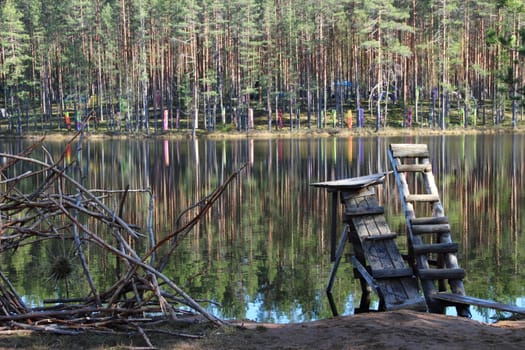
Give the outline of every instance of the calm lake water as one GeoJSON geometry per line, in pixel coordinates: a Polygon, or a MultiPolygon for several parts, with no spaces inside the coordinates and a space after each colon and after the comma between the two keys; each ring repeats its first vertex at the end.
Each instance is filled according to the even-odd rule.
{"type": "MultiPolygon", "coordinates": [[[[179,214],[210,193],[243,165],[248,165],[228,187],[209,213],[185,239],[165,271],[190,295],[219,317],[283,323],[313,320],[332,316],[325,290],[331,266],[329,258],[330,197],[324,190],[311,187],[310,183],[359,176],[390,170],[386,149],[390,143],[428,143],[438,187],[446,214],[451,220],[453,239],[460,244],[459,265],[466,270],[465,288],[468,295],[525,306],[525,248],[524,221],[525,135],[463,135],[459,136],[392,137],[363,137],[251,140],[87,140],[78,154],[80,166],[69,175],[79,178],[86,187],[99,189],[150,188],[154,196],[154,233],[159,238],[187,219],[191,211],[179,218],[179,214]]],[[[63,282],[56,283],[48,277],[53,258],[61,254],[74,257],[71,246],[55,242],[51,245],[23,246],[14,254],[0,256],[1,266],[25,301],[32,305],[41,305],[44,299],[65,297],[66,287],[63,282]]],[[[340,266],[333,292],[340,314],[352,314],[360,299],[360,284],[354,279],[350,262],[351,249],[349,245],[340,266]]],[[[404,232],[404,218],[393,178],[388,177],[379,194],[393,232],[404,232]]],[[[108,257],[98,252],[90,252],[89,262],[96,267],[96,282],[100,287],[111,285],[115,273],[108,257]]],[[[145,227],[149,200],[145,193],[137,193],[124,213],[126,220],[145,227]]],[[[80,276],[67,282],[68,297],[84,296],[86,288],[80,276]]],[[[495,311],[472,307],[473,318],[489,322],[496,316],[495,311]]],[[[1,144],[1,152],[16,153],[28,146],[25,141],[1,144]]],[[[57,157],[65,150],[65,143],[46,140],[46,148],[57,157]]],[[[401,237],[398,242],[403,251],[405,242],[401,237]]],[[[65,157],[75,157],[70,149],[65,157]]]]}

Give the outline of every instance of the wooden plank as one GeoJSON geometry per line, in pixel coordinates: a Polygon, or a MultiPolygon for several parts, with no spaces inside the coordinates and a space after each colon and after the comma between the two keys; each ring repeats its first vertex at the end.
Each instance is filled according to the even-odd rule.
{"type": "Polygon", "coordinates": [[[456,253],[458,250],[458,243],[436,243],[434,244],[419,244],[413,246],[413,250],[414,254],[418,254],[439,253],[456,253]]]}
{"type": "Polygon", "coordinates": [[[442,280],[446,279],[453,280],[460,280],[464,278],[466,273],[464,269],[460,268],[442,268],[434,269],[428,268],[430,269],[420,269],[418,273],[420,278],[424,280],[442,280]]]}
{"type": "MultiPolygon", "coordinates": [[[[381,296],[379,310],[388,310],[394,308],[415,308],[419,310],[426,310],[426,303],[421,304],[421,298],[418,287],[418,279],[413,277],[413,269],[407,269],[406,263],[400,253],[394,240],[385,238],[395,238],[382,213],[375,215],[350,216],[348,222],[352,231],[358,236],[361,250],[368,264],[368,277],[364,271],[359,272],[360,276],[368,278],[381,296]],[[377,279],[371,275],[371,271],[383,271],[377,273],[379,277],[385,277],[377,279]]],[[[370,193],[367,197],[360,194],[356,196],[348,195],[345,199],[346,208],[357,211],[376,211],[379,206],[377,197],[375,193],[370,193]]]]}
{"type": "Polygon", "coordinates": [[[435,225],[411,225],[412,233],[415,234],[432,234],[436,233],[438,234],[445,233],[449,233],[450,231],[450,225],[448,224],[439,224],[435,225]]]}
{"type": "Polygon", "coordinates": [[[381,173],[373,174],[370,175],[338,180],[330,181],[314,183],[310,184],[311,186],[330,189],[343,191],[346,190],[358,189],[374,185],[383,183],[384,177],[391,172],[385,172],[381,173]]]}
{"type": "MultiPolygon", "coordinates": [[[[336,252],[337,230],[337,216],[338,200],[338,196],[339,192],[332,192],[331,216],[331,220],[330,247],[330,252],[331,262],[334,262],[336,258],[336,252]]],[[[345,230],[346,232],[346,227],[345,230]]]]}
{"type": "Polygon", "coordinates": [[[428,172],[432,171],[432,165],[429,163],[425,164],[401,164],[397,165],[397,171],[400,172],[428,172]]]}
{"type": "MultiPolygon", "coordinates": [[[[362,248],[366,258],[372,270],[379,270],[406,269],[406,264],[393,239],[396,236],[392,234],[383,214],[382,215],[368,216],[354,217],[352,220],[352,225],[362,244],[362,248]],[[384,238],[391,238],[386,240],[384,238]],[[381,237],[387,235],[387,237],[381,237]]],[[[360,206],[373,205],[378,201],[375,195],[368,198],[355,198],[352,203],[353,206],[360,205],[360,206]]],[[[413,287],[417,289],[416,285],[413,287]]]]}
{"type": "Polygon", "coordinates": [[[400,268],[396,269],[392,269],[374,270],[372,268],[372,276],[376,279],[400,278],[403,277],[410,277],[414,276],[414,273],[412,268],[400,268]]]}
{"type": "Polygon", "coordinates": [[[410,203],[417,202],[438,202],[441,200],[440,199],[439,195],[433,194],[410,194],[405,196],[405,200],[410,203]]]}
{"type": "Polygon", "coordinates": [[[446,216],[438,216],[434,217],[427,217],[411,218],[410,221],[412,225],[427,225],[444,224],[448,224],[448,217],[446,216]]]}
{"type": "Polygon", "coordinates": [[[406,264],[398,250],[394,240],[379,241],[371,241],[365,240],[362,244],[368,261],[372,269],[375,270],[388,269],[405,268],[406,264]]]}
{"type": "Polygon", "coordinates": [[[449,302],[453,304],[473,305],[481,307],[493,309],[521,314],[525,314],[525,308],[513,305],[505,304],[491,300],[482,299],[458,294],[450,293],[436,293],[431,295],[431,298],[449,302]]]}
{"type": "Polygon", "coordinates": [[[427,310],[427,306],[425,298],[419,295],[416,295],[409,299],[405,299],[404,301],[396,303],[387,303],[386,307],[388,311],[389,310],[393,310],[406,309],[417,311],[426,312],[427,310]]]}
{"type": "Polygon", "coordinates": [[[360,240],[361,240],[362,246],[370,265],[373,269],[396,268],[405,268],[405,263],[396,245],[394,240],[378,240],[370,239],[370,237],[377,237],[392,233],[383,215],[379,216],[368,216],[356,218],[353,219],[353,223],[360,240]]]}
{"type": "Polygon", "coordinates": [[[396,233],[390,233],[386,234],[374,235],[365,237],[366,240],[369,241],[377,241],[384,240],[393,239],[397,238],[398,234],[396,233]]]}
{"type": "Polygon", "coordinates": [[[378,207],[347,207],[345,211],[345,215],[350,217],[354,216],[375,215],[380,215],[384,214],[384,207],[380,206],[376,206],[378,207]]]}
{"type": "Polygon", "coordinates": [[[356,269],[363,279],[365,279],[367,283],[376,293],[381,298],[382,298],[382,294],[376,282],[365,267],[359,262],[355,256],[352,256],[351,259],[352,263],[356,269]]]}
{"type": "Polygon", "coordinates": [[[418,157],[429,157],[429,153],[428,148],[426,144],[391,144],[390,147],[392,154],[395,158],[418,157]]]}
{"type": "Polygon", "coordinates": [[[403,277],[405,278],[389,279],[378,279],[377,284],[382,291],[384,296],[385,310],[409,309],[421,311],[427,311],[426,300],[420,295],[418,287],[417,279],[413,277],[403,277]]]}
{"type": "Polygon", "coordinates": [[[413,276],[393,279],[380,279],[376,280],[364,266],[353,256],[352,261],[356,272],[363,278],[364,278],[374,291],[384,303],[385,310],[409,309],[421,311],[426,311],[427,309],[426,301],[419,293],[417,281],[413,276]]]}

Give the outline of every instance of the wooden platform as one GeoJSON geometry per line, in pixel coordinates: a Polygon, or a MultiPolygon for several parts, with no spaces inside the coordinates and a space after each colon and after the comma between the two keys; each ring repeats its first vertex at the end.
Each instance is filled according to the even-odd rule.
{"type": "Polygon", "coordinates": [[[374,187],[382,183],[386,173],[381,173],[363,177],[311,184],[315,186],[325,188],[330,192],[339,194],[340,200],[344,207],[343,220],[345,226],[336,256],[327,290],[328,297],[331,301],[333,314],[337,314],[330,291],[346,240],[352,243],[354,252],[353,262],[357,278],[361,280],[362,294],[359,312],[369,311],[370,303],[370,288],[378,295],[380,301],[379,306],[379,311],[407,308],[422,310],[426,310],[426,302],[419,292],[417,279],[412,268],[407,265],[399,251],[395,241],[397,234],[391,232],[384,216],[384,209],[379,204],[374,187]]]}
{"type": "Polygon", "coordinates": [[[372,174],[369,175],[357,177],[338,180],[328,181],[324,182],[312,183],[311,186],[316,187],[325,188],[332,192],[340,192],[351,191],[361,189],[373,185],[382,184],[384,180],[385,176],[392,172],[384,172],[380,173],[372,174]]]}

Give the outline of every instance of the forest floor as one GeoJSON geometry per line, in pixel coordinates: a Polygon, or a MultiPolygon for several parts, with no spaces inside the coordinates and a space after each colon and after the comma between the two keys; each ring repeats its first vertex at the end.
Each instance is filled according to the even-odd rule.
{"type": "MultiPolygon", "coordinates": [[[[398,311],[342,316],[310,322],[289,324],[273,324],[246,322],[236,322],[233,326],[213,327],[206,323],[195,324],[186,329],[175,327],[168,328],[172,332],[191,334],[203,334],[201,339],[190,339],[159,333],[148,336],[152,344],[157,349],[206,350],[235,350],[248,349],[253,350],[274,349],[291,350],[312,349],[351,350],[372,349],[437,350],[474,349],[478,350],[491,349],[525,349],[525,321],[501,321],[494,324],[489,324],[463,318],[410,311],[398,311]]],[[[140,335],[112,335],[108,334],[54,335],[35,333],[36,334],[0,335],[0,349],[22,348],[27,349],[145,349],[148,345],[140,335]]]]}

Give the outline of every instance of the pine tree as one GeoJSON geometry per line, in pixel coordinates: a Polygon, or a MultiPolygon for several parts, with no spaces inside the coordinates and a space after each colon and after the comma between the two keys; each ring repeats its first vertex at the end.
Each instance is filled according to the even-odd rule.
{"type": "Polygon", "coordinates": [[[28,97],[28,81],[25,79],[27,71],[30,66],[29,47],[29,38],[22,20],[23,14],[15,5],[13,0],[7,0],[1,8],[0,17],[0,72],[4,89],[4,99],[5,107],[15,111],[18,116],[18,131],[21,132],[21,108],[22,100],[28,97]]]}
{"type": "Polygon", "coordinates": [[[386,1],[380,0],[370,0],[360,2],[360,8],[357,12],[364,20],[363,27],[361,31],[366,38],[361,44],[364,49],[368,51],[371,58],[370,61],[373,66],[374,76],[375,80],[370,92],[370,102],[374,97],[376,100],[376,131],[380,129],[380,123],[382,116],[386,124],[388,108],[388,97],[390,90],[390,86],[396,79],[400,72],[396,67],[398,59],[402,57],[409,57],[411,54],[410,48],[400,41],[400,33],[409,32],[413,29],[405,23],[409,16],[408,10],[395,6],[395,2],[391,0],[386,1]],[[384,103],[384,115],[381,107],[384,103]]]}

